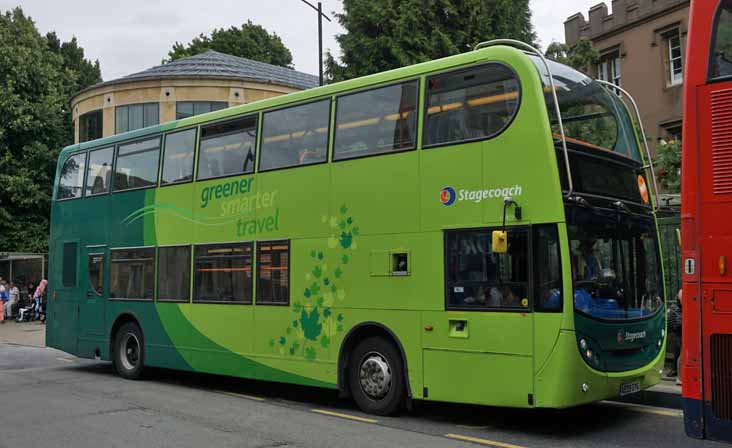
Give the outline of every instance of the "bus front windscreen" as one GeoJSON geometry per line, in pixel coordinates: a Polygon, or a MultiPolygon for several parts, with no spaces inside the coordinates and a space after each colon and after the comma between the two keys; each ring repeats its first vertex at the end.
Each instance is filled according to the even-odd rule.
{"type": "Polygon", "coordinates": [[[570,205],[567,211],[575,310],[587,316],[607,320],[628,320],[645,318],[656,314],[663,304],[663,288],[661,278],[660,259],[654,223],[651,217],[635,216],[615,211],[606,211],[570,205]]]}
{"type": "MultiPolygon", "coordinates": [[[[549,60],[562,118],[562,122],[567,140],[580,144],[612,151],[640,162],[640,154],[632,120],[625,105],[620,97],[582,73],[565,65],[549,60]]],[[[559,138],[560,132],[548,76],[543,62],[537,56],[530,56],[541,75],[545,90],[545,97],[554,136],[559,138]]]]}

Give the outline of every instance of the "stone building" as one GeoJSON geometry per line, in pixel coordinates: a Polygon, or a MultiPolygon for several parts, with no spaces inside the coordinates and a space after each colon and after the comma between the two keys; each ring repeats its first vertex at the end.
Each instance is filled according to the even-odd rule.
{"type": "Polygon", "coordinates": [[[612,14],[605,3],[596,4],[589,11],[589,21],[580,12],[565,20],[565,39],[567,45],[572,45],[582,38],[589,38],[601,56],[600,63],[587,69],[592,76],[617,84],[629,92],[637,101],[651,148],[655,148],[657,140],[680,138],[681,132],[685,48],[690,0],[612,0],[612,14]]]}
{"type": "Polygon", "coordinates": [[[212,51],[177,60],[117,79],[97,84],[78,93],[71,101],[76,142],[82,142],[194,115],[318,86],[318,77],[286,68],[212,51]]]}

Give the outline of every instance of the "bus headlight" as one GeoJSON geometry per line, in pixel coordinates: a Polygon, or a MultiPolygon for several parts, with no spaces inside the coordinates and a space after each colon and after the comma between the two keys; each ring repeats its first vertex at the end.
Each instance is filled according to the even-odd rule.
{"type": "Polygon", "coordinates": [[[582,350],[586,350],[587,348],[587,343],[585,339],[583,338],[581,339],[580,340],[580,347],[582,350]]]}
{"type": "Polygon", "coordinates": [[[663,339],[665,336],[665,329],[661,329],[661,338],[663,339]]]}
{"type": "Polygon", "coordinates": [[[591,349],[587,349],[585,353],[585,354],[588,359],[592,359],[593,357],[593,351],[591,349]]]}

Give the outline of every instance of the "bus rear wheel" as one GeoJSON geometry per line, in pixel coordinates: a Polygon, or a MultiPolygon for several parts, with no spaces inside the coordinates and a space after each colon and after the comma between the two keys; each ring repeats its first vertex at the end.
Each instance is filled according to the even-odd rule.
{"type": "Polygon", "coordinates": [[[142,333],[138,325],[132,322],[128,322],[120,327],[115,336],[113,347],[113,362],[116,372],[122,377],[126,379],[139,379],[142,375],[144,367],[144,346],[142,333]]]}
{"type": "Polygon", "coordinates": [[[405,396],[405,379],[400,355],[394,344],[380,337],[370,337],[360,342],[351,355],[349,365],[349,383],[352,395],[359,408],[365,412],[378,415],[388,415],[394,413],[402,406],[405,396]]]}

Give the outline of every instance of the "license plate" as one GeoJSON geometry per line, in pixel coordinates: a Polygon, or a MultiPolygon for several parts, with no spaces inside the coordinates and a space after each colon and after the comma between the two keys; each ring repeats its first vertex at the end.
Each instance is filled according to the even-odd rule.
{"type": "Polygon", "coordinates": [[[620,396],[624,396],[635,393],[639,392],[641,390],[641,386],[640,381],[636,381],[634,382],[621,385],[620,390],[620,396]]]}

